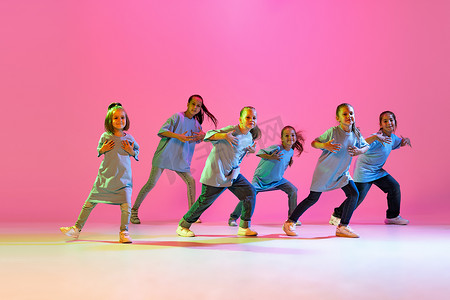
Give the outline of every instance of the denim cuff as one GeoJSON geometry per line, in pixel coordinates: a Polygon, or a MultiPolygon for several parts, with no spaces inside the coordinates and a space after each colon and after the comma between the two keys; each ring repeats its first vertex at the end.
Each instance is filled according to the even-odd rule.
{"type": "Polygon", "coordinates": [[[245,221],[241,219],[240,221],[240,225],[238,225],[242,228],[249,228],[250,226],[250,221],[245,221]]]}
{"type": "Polygon", "coordinates": [[[179,227],[180,226],[184,228],[188,228],[189,229],[191,227],[192,223],[187,222],[184,218],[182,218],[179,223],[179,227]]]}

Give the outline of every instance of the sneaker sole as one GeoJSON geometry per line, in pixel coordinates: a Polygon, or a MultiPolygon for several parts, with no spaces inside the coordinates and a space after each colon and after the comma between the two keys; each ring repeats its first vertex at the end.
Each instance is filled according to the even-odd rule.
{"type": "Polygon", "coordinates": [[[256,234],[258,233],[249,235],[247,234],[238,234],[240,233],[236,234],[240,237],[255,237],[259,234],[256,234]]]}
{"type": "Polygon", "coordinates": [[[61,233],[62,233],[66,236],[76,239],[80,238],[79,237],[79,234],[77,235],[66,234],[69,232],[67,230],[66,232],[60,228],[61,233]]]}
{"type": "Polygon", "coordinates": [[[191,235],[187,235],[181,234],[178,232],[178,229],[176,232],[178,236],[183,237],[195,237],[195,234],[191,235]]]}
{"type": "Polygon", "coordinates": [[[361,236],[356,235],[358,236],[353,236],[342,234],[336,233],[337,238],[338,237],[353,238],[358,238],[361,236]]]}

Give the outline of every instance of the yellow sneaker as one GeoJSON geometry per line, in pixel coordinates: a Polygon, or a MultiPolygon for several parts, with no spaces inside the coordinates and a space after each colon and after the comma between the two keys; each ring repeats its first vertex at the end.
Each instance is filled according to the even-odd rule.
{"type": "Polygon", "coordinates": [[[122,243],[132,243],[132,240],[130,236],[129,237],[129,232],[124,230],[125,231],[121,231],[119,235],[119,242],[122,243]]]}

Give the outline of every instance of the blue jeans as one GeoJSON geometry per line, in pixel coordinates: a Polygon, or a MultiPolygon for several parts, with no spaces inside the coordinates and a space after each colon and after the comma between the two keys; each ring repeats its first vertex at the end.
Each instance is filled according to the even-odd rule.
{"type": "MultiPolygon", "coordinates": [[[[358,190],[354,183],[351,179],[348,184],[342,188],[347,198],[341,205],[342,207],[342,215],[340,224],[345,226],[349,224],[352,215],[357,203],[359,194],[358,190]]],[[[289,220],[293,222],[297,222],[299,218],[306,210],[317,202],[320,197],[321,192],[310,191],[310,193],[307,198],[300,202],[292,214],[290,215],[289,220]]]]}
{"type": "MultiPolygon", "coordinates": [[[[288,216],[293,212],[297,205],[297,193],[298,189],[291,183],[289,181],[285,180],[285,182],[277,186],[273,187],[269,189],[265,189],[255,188],[256,192],[256,196],[259,192],[265,192],[269,191],[280,190],[284,192],[288,195],[288,205],[289,209],[288,212],[288,216]]],[[[230,219],[236,220],[241,216],[242,208],[242,202],[239,202],[234,210],[230,215],[230,219]]],[[[254,207],[252,213],[252,215],[254,211],[254,207]]]]}
{"type": "MultiPolygon", "coordinates": [[[[388,208],[386,212],[386,218],[394,218],[400,215],[400,211],[401,193],[399,184],[390,174],[371,182],[363,183],[357,182],[356,186],[359,192],[359,196],[356,208],[362,203],[371,187],[373,183],[374,184],[387,194],[387,200],[388,208]]],[[[333,216],[340,217],[342,214],[342,210],[344,203],[339,207],[335,208],[333,216]]]]}
{"type": "Polygon", "coordinates": [[[253,209],[255,203],[256,191],[252,184],[243,176],[239,174],[230,187],[215,187],[202,184],[202,192],[198,199],[183,217],[179,223],[179,225],[185,228],[190,228],[190,226],[198,220],[203,212],[212,205],[213,202],[228,188],[242,203],[242,215],[239,227],[246,228],[250,227],[250,223],[253,209]]]}

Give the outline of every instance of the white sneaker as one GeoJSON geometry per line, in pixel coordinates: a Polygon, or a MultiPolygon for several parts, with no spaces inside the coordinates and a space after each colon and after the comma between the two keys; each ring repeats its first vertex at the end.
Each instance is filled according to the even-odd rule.
{"type": "Polygon", "coordinates": [[[249,228],[245,228],[239,227],[238,232],[237,234],[241,236],[257,236],[257,232],[252,230],[249,228]]]}
{"type": "Polygon", "coordinates": [[[122,243],[132,243],[132,240],[130,236],[129,237],[129,232],[124,230],[119,233],[119,242],[122,243]]]}
{"type": "Polygon", "coordinates": [[[80,231],[76,226],[73,226],[69,227],[62,227],[61,226],[60,231],[67,236],[77,239],[78,239],[80,232],[80,231]]]}
{"type": "Polygon", "coordinates": [[[228,221],[228,225],[232,227],[237,227],[238,225],[235,219],[231,219],[231,217],[228,221]]]}
{"type": "Polygon", "coordinates": [[[359,238],[359,235],[354,232],[350,227],[350,226],[339,225],[336,229],[336,236],[341,237],[355,238],[359,238]]]}
{"type": "Polygon", "coordinates": [[[338,226],[340,224],[341,218],[336,217],[332,214],[329,221],[329,224],[334,226],[338,226]]]}
{"type": "Polygon", "coordinates": [[[176,232],[179,236],[186,237],[195,237],[195,235],[190,229],[179,226],[178,227],[176,231],[176,232]]]}
{"type": "Polygon", "coordinates": [[[397,218],[386,218],[384,222],[385,224],[392,225],[406,225],[410,222],[409,221],[405,219],[400,216],[395,217],[397,218]]]}
{"type": "Polygon", "coordinates": [[[290,222],[288,219],[283,225],[283,229],[286,234],[286,235],[291,236],[297,236],[296,229],[295,231],[296,224],[294,222],[290,222]]]}
{"type": "Polygon", "coordinates": [[[302,224],[299,220],[296,222],[296,226],[301,226],[302,224]]]}

